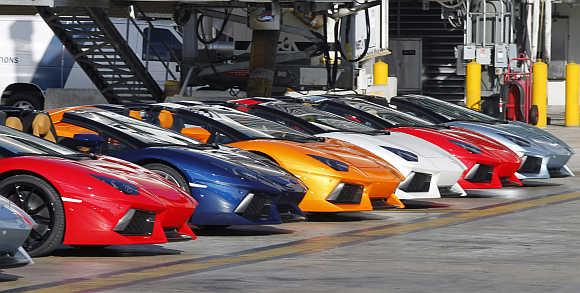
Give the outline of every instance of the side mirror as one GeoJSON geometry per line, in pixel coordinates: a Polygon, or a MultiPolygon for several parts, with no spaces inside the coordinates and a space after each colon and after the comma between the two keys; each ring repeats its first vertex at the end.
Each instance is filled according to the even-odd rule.
{"type": "Polygon", "coordinates": [[[91,147],[95,147],[103,143],[104,143],[104,139],[100,136],[96,134],[75,134],[73,138],[73,139],[78,146],[91,147]]]}
{"type": "Polygon", "coordinates": [[[182,134],[186,136],[197,140],[206,144],[211,136],[211,133],[205,129],[200,127],[190,127],[188,128],[183,128],[181,131],[182,134]]]}

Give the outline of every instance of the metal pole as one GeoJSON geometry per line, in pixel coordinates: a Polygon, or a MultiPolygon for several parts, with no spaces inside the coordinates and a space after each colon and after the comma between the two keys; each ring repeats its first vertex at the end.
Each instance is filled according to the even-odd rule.
{"type": "MultiPolygon", "coordinates": [[[[149,23],[148,28],[147,38],[146,57],[145,67],[148,69],[149,67],[150,54],[151,40],[151,32],[153,28],[151,24],[152,23],[149,23]]],[[[161,59],[160,61],[162,61],[161,59]]]]}
{"type": "Polygon", "coordinates": [[[190,80],[191,82],[190,69],[194,67],[199,54],[198,49],[198,41],[196,33],[197,27],[197,12],[194,10],[190,10],[191,15],[188,21],[183,27],[183,44],[182,53],[183,61],[181,67],[181,77],[182,85],[185,87],[189,86],[190,80]]]}
{"type": "Polygon", "coordinates": [[[465,25],[466,33],[466,40],[465,44],[471,44],[472,42],[472,17],[471,13],[470,8],[471,3],[470,0],[466,0],[466,21],[465,25]]]}
{"type": "Polygon", "coordinates": [[[268,97],[272,96],[272,91],[274,83],[276,59],[278,48],[278,43],[280,32],[280,27],[282,14],[280,8],[279,1],[272,1],[270,11],[267,10],[263,11],[259,7],[249,15],[250,19],[250,25],[253,30],[250,63],[250,74],[247,86],[247,97],[268,97]],[[260,22],[256,20],[266,15],[271,12],[271,20],[267,22],[260,22]]]}
{"type": "Polygon", "coordinates": [[[482,26],[483,24],[482,30],[483,34],[482,43],[482,47],[486,48],[484,47],[486,46],[487,20],[487,7],[486,0],[482,0],[483,7],[482,26]]]}

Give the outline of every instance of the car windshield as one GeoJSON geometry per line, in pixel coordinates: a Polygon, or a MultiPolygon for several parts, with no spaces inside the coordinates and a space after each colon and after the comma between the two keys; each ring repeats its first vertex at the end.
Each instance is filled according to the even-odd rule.
{"type": "Polygon", "coordinates": [[[451,103],[427,97],[399,97],[399,99],[408,101],[418,105],[428,110],[444,117],[450,121],[477,121],[489,123],[493,123],[500,122],[500,120],[467,108],[451,103]]]}
{"type": "Polygon", "coordinates": [[[275,103],[267,106],[287,113],[300,118],[316,125],[328,131],[342,131],[365,132],[373,132],[376,130],[364,125],[349,121],[337,115],[332,114],[328,112],[322,111],[310,106],[299,104],[293,104],[275,103]]]}
{"type": "Polygon", "coordinates": [[[185,146],[199,144],[200,142],[170,130],[168,130],[128,117],[116,113],[105,111],[88,111],[82,113],[82,117],[89,119],[105,126],[114,128],[121,131],[125,134],[148,145],[181,145],[185,146]]]}
{"type": "Polygon", "coordinates": [[[211,110],[220,116],[220,122],[236,130],[253,139],[260,138],[274,138],[290,140],[307,141],[316,140],[315,137],[308,135],[274,122],[262,118],[247,114],[228,110],[213,109],[211,110]]]}
{"type": "Polygon", "coordinates": [[[77,156],[81,156],[85,154],[76,152],[43,139],[6,127],[0,125],[0,147],[15,155],[32,155],[77,156]]]}
{"type": "Polygon", "coordinates": [[[349,106],[364,111],[368,113],[379,117],[386,121],[393,126],[420,126],[433,125],[432,123],[405,113],[404,113],[385,107],[369,102],[361,100],[345,100],[344,102],[349,106]]]}

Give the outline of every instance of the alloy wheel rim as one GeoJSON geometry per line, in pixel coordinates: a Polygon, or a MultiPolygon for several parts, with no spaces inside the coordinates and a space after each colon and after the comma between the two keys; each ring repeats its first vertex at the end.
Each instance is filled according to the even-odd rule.
{"type": "Polygon", "coordinates": [[[181,185],[177,179],[166,172],[159,170],[151,170],[165,179],[173,183],[180,188],[184,190],[185,190],[185,187],[181,185]]]}

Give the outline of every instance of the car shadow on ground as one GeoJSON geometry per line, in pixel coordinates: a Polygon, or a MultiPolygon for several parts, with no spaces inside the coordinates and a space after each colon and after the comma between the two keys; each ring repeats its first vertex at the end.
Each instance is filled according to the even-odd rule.
{"type": "Polygon", "coordinates": [[[448,208],[451,206],[448,204],[443,203],[439,202],[434,202],[426,200],[404,200],[405,208],[406,209],[410,210],[411,209],[419,209],[440,208],[448,208]]]}
{"type": "Polygon", "coordinates": [[[119,246],[97,247],[85,246],[87,247],[63,247],[55,251],[51,256],[62,257],[142,257],[164,255],[178,255],[183,251],[170,249],[157,245],[129,245],[127,246],[119,246]]]}
{"type": "Polygon", "coordinates": [[[0,283],[5,282],[10,282],[15,281],[22,278],[21,276],[14,275],[6,273],[0,270],[0,283]]]}
{"type": "Polygon", "coordinates": [[[231,226],[227,227],[219,226],[217,227],[210,227],[194,228],[195,234],[199,236],[261,236],[265,236],[285,234],[290,234],[295,232],[287,229],[283,229],[271,226],[231,226]]]}
{"type": "Polygon", "coordinates": [[[307,213],[307,221],[312,222],[348,222],[380,220],[384,220],[384,217],[376,215],[370,213],[360,212],[347,212],[343,213],[307,213]]]}
{"type": "Polygon", "coordinates": [[[526,180],[527,181],[522,181],[523,185],[523,187],[546,187],[557,186],[561,186],[562,184],[551,182],[542,181],[526,180]]]}

